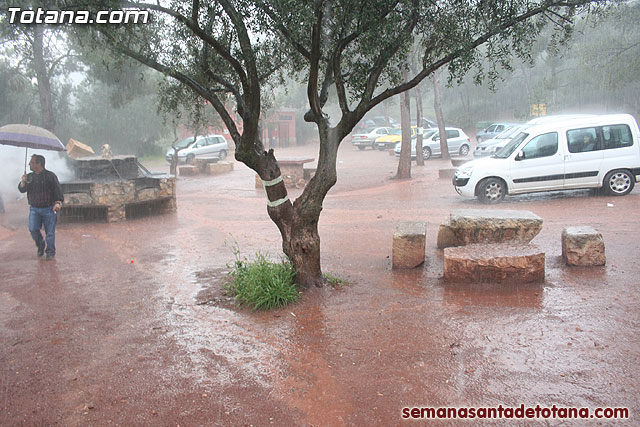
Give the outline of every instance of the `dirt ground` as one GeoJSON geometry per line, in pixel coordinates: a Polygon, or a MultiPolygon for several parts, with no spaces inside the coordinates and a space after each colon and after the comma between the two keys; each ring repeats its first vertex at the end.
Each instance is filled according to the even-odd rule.
{"type": "MultiPolygon", "coordinates": [[[[27,200],[5,200],[7,212],[0,217],[0,426],[60,425],[125,426],[367,426],[416,425],[402,418],[402,408],[488,406],[629,407],[631,418],[624,420],[592,420],[591,425],[636,425],[640,402],[640,300],[639,225],[640,189],[623,198],[590,195],[587,190],[511,197],[496,208],[529,210],[545,219],[542,231],[533,241],[546,251],[546,281],[538,284],[452,284],[442,281],[442,251],[435,248],[437,226],[452,209],[489,207],[458,197],[448,179],[438,179],[438,170],[449,164],[436,158],[422,168],[414,167],[412,181],[391,181],[398,160],[386,152],[357,150],[346,142],[339,152],[338,183],[327,197],[320,223],[324,271],[349,282],[341,287],[309,290],[298,303],[280,310],[261,313],[232,307],[227,301],[205,296],[215,295],[236,247],[249,259],[259,250],[278,256],[281,244],[276,226],[267,218],[265,192],[254,189],[254,174],[239,162],[231,174],[179,178],[177,213],[113,223],[59,224],[56,261],[39,260],[26,228],[27,200]],[[560,238],[563,227],[587,223],[603,233],[608,265],[594,268],[570,268],[562,264],[560,238]],[[391,242],[396,223],[407,220],[427,221],[426,265],[406,272],[391,271],[391,242]]],[[[313,146],[277,150],[279,157],[317,155],[313,146]]],[[[530,420],[535,425],[577,425],[582,423],[556,419],[530,420]]],[[[504,421],[484,421],[484,425],[505,425],[504,421]]],[[[438,421],[439,425],[457,425],[459,421],[438,421]]],[[[166,164],[150,165],[165,172],[166,164]]]]}

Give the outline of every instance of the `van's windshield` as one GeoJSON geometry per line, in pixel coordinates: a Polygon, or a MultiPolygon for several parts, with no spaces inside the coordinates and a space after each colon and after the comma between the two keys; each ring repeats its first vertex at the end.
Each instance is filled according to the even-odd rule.
{"type": "Polygon", "coordinates": [[[510,156],[517,148],[521,143],[525,139],[530,135],[524,132],[522,132],[516,136],[507,144],[502,148],[495,153],[492,157],[499,158],[506,158],[510,156]]]}

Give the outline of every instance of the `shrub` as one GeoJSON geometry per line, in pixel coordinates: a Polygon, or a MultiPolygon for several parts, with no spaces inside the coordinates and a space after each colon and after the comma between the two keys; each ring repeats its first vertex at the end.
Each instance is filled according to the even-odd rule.
{"type": "Polygon", "coordinates": [[[254,310],[261,309],[271,309],[283,306],[296,301],[299,297],[299,292],[297,286],[294,282],[295,270],[291,263],[285,259],[278,263],[271,261],[262,253],[257,253],[254,262],[239,258],[238,252],[236,252],[236,260],[229,273],[229,280],[225,286],[225,290],[229,295],[234,297],[238,304],[251,306],[254,310]]]}

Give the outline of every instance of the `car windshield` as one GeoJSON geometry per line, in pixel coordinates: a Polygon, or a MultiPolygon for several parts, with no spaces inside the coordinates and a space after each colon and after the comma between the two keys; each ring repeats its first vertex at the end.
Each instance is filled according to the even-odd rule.
{"type": "Polygon", "coordinates": [[[520,144],[524,139],[526,139],[529,134],[524,132],[521,132],[502,148],[495,153],[492,157],[499,158],[506,158],[510,156],[520,144]]]}
{"type": "Polygon", "coordinates": [[[522,128],[519,126],[511,126],[506,129],[494,137],[494,139],[504,139],[509,138],[514,135],[518,133],[522,128]]]}
{"type": "Polygon", "coordinates": [[[194,137],[190,137],[185,139],[184,139],[175,144],[175,147],[180,149],[185,148],[191,144],[194,140],[194,137]]]}
{"type": "Polygon", "coordinates": [[[425,130],[423,133],[423,138],[425,139],[430,138],[433,134],[437,132],[437,130],[425,130]]]}

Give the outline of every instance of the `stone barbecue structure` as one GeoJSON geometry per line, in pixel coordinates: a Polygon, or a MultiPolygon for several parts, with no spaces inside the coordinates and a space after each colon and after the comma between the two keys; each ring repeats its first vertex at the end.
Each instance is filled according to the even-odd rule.
{"type": "Polygon", "coordinates": [[[70,160],[76,178],[72,181],[60,182],[65,200],[60,215],[61,222],[86,221],[94,221],[115,222],[146,215],[176,211],[175,177],[167,174],[152,174],[141,165],[134,156],[115,156],[107,159],[100,157],[86,157],[70,160]]]}

